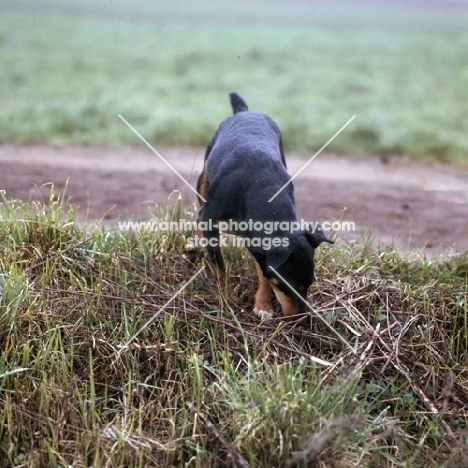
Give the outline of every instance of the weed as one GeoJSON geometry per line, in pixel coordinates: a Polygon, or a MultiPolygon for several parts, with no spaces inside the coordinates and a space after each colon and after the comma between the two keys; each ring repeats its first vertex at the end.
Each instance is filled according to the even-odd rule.
{"type": "MultiPolygon", "coordinates": [[[[392,246],[374,251],[369,238],[320,249],[317,259],[321,282],[311,288],[309,299],[315,310],[353,346],[351,350],[312,314],[310,326],[301,328],[278,319],[262,324],[249,311],[255,291],[255,274],[245,251],[231,246],[226,250],[231,262],[232,287],[220,289],[207,268],[176,297],[172,296],[198,272],[201,265],[192,265],[184,256],[179,234],[132,232],[79,228],[63,196],[57,196],[51,187],[50,197],[42,204],[29,204],[3,199],[0,209],[0,348],[0,459],[2,466],[186,466],[275,466],[372,467],[463,466],[467,451],[468,397],[466,384],[468,295],[466,253],[432,259],[423,256],[402,257],[392,246]]],[[[152,212],[166,221],[184,219],[178,197],[152,212]]]]}

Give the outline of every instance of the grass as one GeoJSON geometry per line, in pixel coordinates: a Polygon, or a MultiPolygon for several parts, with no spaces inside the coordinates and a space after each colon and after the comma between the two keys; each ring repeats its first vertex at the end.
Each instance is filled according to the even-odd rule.
{"type": "Polygon", "coordinates": [[[236,90],[244,96],[251,108],[270,113],[280,124],[288,151],[315,152],[355,113],[358,117],[332,144],[329,150],[350,154],[392,154],[466,163],[468,151],[467,88],[468,44],[465,11],[458,8],[414,6],[342,2],[314,3],[264,2],[260,5],[207,0],[199,2],[139,2],[138,6],[120,0],[109,3],[34,1],[6,2],[0,21],[1,101],[0,141],[63,144],[141,144],[140,140],[116,117],[121,113],[151,144],[205,146],[221,120],[230,114],[227,93],[236,90]]]}
{"type": "MultiPolygon", "coordinates": [[[[185,239],[183,233],[108,231],[98,226],[90,230],[77,226],[74,212],[52,187],[48,201],[28,204],[3,198],[0,213],[0,465],[21,467],[64,466],[149,467],[264,467],[456,467],[466,465],[468,409],[468,258],[466,253],[433,259],[401,257],[392,247],[374,251],[368,239],[318,249],[319,282],[310,289],[309,301],[317,312],[348,341],[352,351],[316,317],[306,329],[278,319],[263,325],[250,312],[255,291],[255,272],[244,249],[227,248],[232,287],[219,290],[208,267],[176,297],[169,301],[200,269],[203,262],[193,265],[182,255],[185,239]],[[153,317],[152,325],[142,326],[153,317]]],[[[154,215],[166,221],[184,217],[179,200],[169,200],[167,206],[153,208],[154,215]]]]}

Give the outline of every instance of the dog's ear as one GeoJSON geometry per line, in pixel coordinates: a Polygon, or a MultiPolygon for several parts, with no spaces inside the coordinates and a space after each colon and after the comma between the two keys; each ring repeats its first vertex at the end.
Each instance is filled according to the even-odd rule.
{"type": "Polygon", "coordinates": [[[334,241],[330,240],[324,233],[320,225],[321,224],[318,224],[316,229],[312,232],[311,230],[305,231],[305,234],[308,241],[310,245],[314,248],[316,248],[323,242],[334,244],[334,241]]]}
{"type": "Polygon", "coordinates": [[[271,266],[276,270],[285,263],[291,254],[291,250],[281,247],[271,249],[267,251],[267,267],[271,266]]]}

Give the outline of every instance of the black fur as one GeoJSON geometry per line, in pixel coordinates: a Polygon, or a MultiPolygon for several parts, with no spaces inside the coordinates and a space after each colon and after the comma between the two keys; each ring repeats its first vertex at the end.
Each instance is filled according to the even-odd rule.
{"type": "Polygon", "coordinates": [[[242,97],[235,93],[230,93],[229,98],[230,96],[230,101],[233,111],[234,115],[235,114],[239,112],[248,111],[248,107],[244,100],[243,101],[242,97]]]}
{"type": "MultiPolygon", "coordinates": [[[[262,113],[249,111],[245,102],[237,93],[230,93],[230,99],[233,111],[233,115],[222,122],[208,146],[205,157],[205,168],[208,185],[207,191],[203,195],[207,200],[200,212],[200,220],[216,222],[232,220],[238,222],[249,220],[265,222],[270,221],[285,221],[292,222],[297,220],[293,183],[289,184],[272,202],[267,202],[290,178],[286,168],[281,133],[276,123],[269,117],[262,113]]],[[[304,299],[307,294],[307,289],[314,280],[314,251],[322,241],[331,242],[322,232],[313,233],[302,231],[291,233],[278,230],[271,234],[256,231],[238,232],[241,236],[249,238],[281,237],[287,239],[289,246],[273,247],[268,250],[261,247],[247,247],[260,266],[264,276],[269,279],[276,278],[279,282],[278,288],[288,296],[298,314],[305,312],[306,306],[272,270],[271,265],[304,299]]],[[[224,270],[224,262],[220,247],[207,247],[208,258],[220,269],[224,270]]],[[[219,237],[219,230],[215,228],[210,231],[203,231],[204,237],[210,239],[219,237]]],[[[197,186],[201,187],[202,175],[197,186]]]]}

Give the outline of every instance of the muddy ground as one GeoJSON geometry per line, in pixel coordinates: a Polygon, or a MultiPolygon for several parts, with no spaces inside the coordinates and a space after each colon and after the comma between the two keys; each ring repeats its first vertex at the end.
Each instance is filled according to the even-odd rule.
{"type": "MultiPolygon", "coordinates": [[[[375,242],[389,243],[394,241],[401,251],[426,247],[428,254],[468,248],[468,168],[459,168],[447,164],[383,159],[378,157],[362,159],[326,154],[321,154],[294,180],[299,218],[316,221],[353,220],[357,231],[338,233],[339,237],[352,241],[362,233],[371,230],[375,236],[375,242]]],[[[151,218],[147,207],[153,203],[162,204],[173,190],[181,190],[188,209],[197,197],[166,164],[147,147],[72,147],[9,145],[0,145],[0,189],[5,190],[8,198],[17,198],[25,201],[46,200],[48,187],[43,184],[54,183],[57,190],[63,190],[68,179],[67,195],[78,208],[80,223],[92,223],[97,219],[102,220],[108,228],[117,228],[119,221],[151,218]]],[[[204,148],[158,148],[159,153],[194,187],[203,163],[204,148]]],[[[288,169],[292,175],[307,161],[307,156],[287,155],[288,169]]]]}

